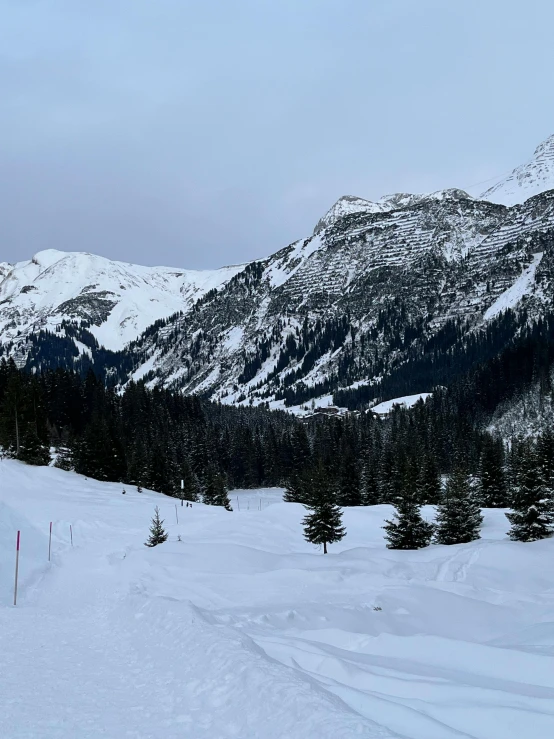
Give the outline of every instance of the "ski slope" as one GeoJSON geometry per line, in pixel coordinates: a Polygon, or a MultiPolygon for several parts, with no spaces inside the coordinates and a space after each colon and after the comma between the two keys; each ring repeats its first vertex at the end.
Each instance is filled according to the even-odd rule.
{"type": "Polygon", "coordinates": [[[303,540],[300,522],[304,512],[300,505],[282,503],[280,490],[234,491],[232,513],[200,505],[176,510],[174,500],[152,493],[95,481],[51,468],[32,468],[6,459],[0,462],[0,735],[4,739],[180,738],[195,739],[337,739],[389,737],[408,739],[544,739],[554,736],[554,601],[553,540],[521,545],[506,540],[507,523],[501,511],[486,511],[482,541],[454,547],[435,546],[416,552],[393,552],[385,549],[381,526],[391,510],[386,506],[344,511],[348,535],[325,556],[303,540]],[[154,505],[159,505],[170,535],[169,542],[151,550],[144,546],[154,505]],[[22,530],[19,603],[12,607],[15,530],[22,530]],[[48,521],[53,520],[53,557],[48,564],[48,521]],[[70,544],[69,525],[73,526],[74,546],[70,544]]]}

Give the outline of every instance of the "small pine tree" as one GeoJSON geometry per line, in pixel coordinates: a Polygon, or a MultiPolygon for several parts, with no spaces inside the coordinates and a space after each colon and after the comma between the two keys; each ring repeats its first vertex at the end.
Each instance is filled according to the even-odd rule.
{"type": "Polygon", "coordinates": [[[305,539],[312,544],[323,545],[324,553],[327,554],[327,545],[341,540],[346,534],[346,530],[342,523],[342,511],[336,503],[336,499],[326,474],[323,469],[319,468],[310,475],[309,484],[309,504],[305,503],[305,507],[312,512],[303,518],[304,533],[305,539]]]}
{"type": "Polygon", "coordinates": [[[30,424],[25,432],[21,441],[20,450],[18,455],[18,459],[28,464],[40,466],[49,464],[51,458],[48,447],[41,442],[32,424],[30,424]]]}
{"type": "Polygon", "coordinates": [[[63,446],[58,448],[57,453],[56,460],[54,464],[55,467],[66,471],[70,471],[74,469],[74,459],[73,452],[71,448],[67,446],[63,446]]]}
{"type": "Polygon", "coordinates": [[[384,528],[386,532],[387,548],[407,550],[423,548],[430,544],[434,528],[432,524],[427,522],[422,518],[419,505],[416,496],[416,491],[405,490],[402,496],[395,505],[395,520],[386,520],[384,528]]]}
{"type": "Polygon", "coordinates": [[[203,502],[208,505],[223,506],[227,511],[232,511],[225,479],[221,473],[213,466],[209,466],[203,497],[203,502]]]}
{"type": "Polygon", "coordinates": [[[529,444],[521,449],[516,469],[511,505],[512,511],[506,515],[511,524],[508,534],[513,541],[531,542],[549,537],[553,534],[554,514],[553,501],[551,493],[544,485],[542,471],[535,449],[529,444]]]}
{"type": "Polygon", "coordinates": [[[154,547],[166,541],[168,537],[168,535],[163,526],[164,521],[160,519],[159,508],[156,506],[150,529],[150,535],[148,541],[144,544],[149,547],[154,547]]]}
{"type": "Polygon", "coordinates": [[[467,473],[464,468],[460,466],[455,469],[448,481],[443,502],[437,507],[437,520],[434,539],[437,544],[451,545],[470,542],[480,538],[480,529],[483,519],[479,505],[473,494],[467,473]]]}

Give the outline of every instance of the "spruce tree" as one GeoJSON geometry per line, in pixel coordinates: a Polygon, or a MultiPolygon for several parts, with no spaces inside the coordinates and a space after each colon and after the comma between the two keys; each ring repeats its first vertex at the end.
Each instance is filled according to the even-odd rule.
{"type": "Polygon", "coordinates": [[[424,457],[420,470],[417,483],[418,489],[418,496],[421,503],[427,505],[437,505],[441,503],[442,497],[441,482],[438,468],[434,458],[430,453],[424,457]]]}
{"type": "Polygon", "coordinates": [[[223,506],[227,511],[232,511],[227,488],[224,477],[214,466],[210,466],[207,473],[203,495],[203,502],[208,505],[223,506]]]}
{"type": "Polygon", "coordinates": [[[55,460],[54,467],[67,471],[74,470],[74,462],[73,453],[72,449],[68,446],[60,446],[57,451],[56,462],[55,460]]]}
{"type": "Polygon", "coordinates": [[[483,519],[478,502],[473,493],[468,476],[463,466],[457,466],[451,475],[448,481],[443,501],[437,508],[436,526],[434,539],[435,543],[449,545],[453,544],[468,543],[480,538],[480,529],[483,519]]]}
{"type": "Polygon", "coordinates": [[[423,548],[429,545],[432,537],[434,526],[422,519],[416,491],[405,490],[402,496],[395,504],[395,520],[386,520],[384,528],[386,532],[387,548],[407,550],[423,548]]]}
{"type": "Polygon", "coordinates": [[[305,539],[312,544],[323,545],[324,553],[327,554],[327,545],[341,540],[346,534],[346,530],[342,523],[342,511],[336,503],[336,498],[326,472],[323,468],[319,467],[310,475],[308,499],[310,503],[305,503],[305,507],[312,512],[303,518],[304,533],[305,539]]]}
{"type": "Polygon", "coordinates": [[[305,501],[305,493],[302,476],[298,473],[294,473],[286,484],[286,488],[283,497],[283,501],[288,502],[301,503],[305,501]]]}
{"type": "Polygon", "coordinates": [[[40,441],[33,424],[29,424],[21,439],[20,449],[17,458],[28,464],[35,465],[48,465],[50,461],[50,453],[48,447],[40,441]]]}
{"type": "Polygon", "coordinates": [[[369,461],[363,466],[362,471],[360,485],[362,497],[362,502],[364,506],[376,505],[381,502],[380,493],[380,488],[376,472],[375,467],[371,461],[369,461]]]}
{"type": "Polygon", "coordinates": [[[501,440],[494,439],[488,435],[485,439],[480,458],[479,469],[478,473],[479,479],[478,484],[480,504],[486,508],[505,507],[508,503],[508,493],[505,473],[504,468],[504,453],[501,440]]]}
{"type": "Polygon", "coordinates": [[[522,447],[517,464],[511,503],[511,512],[505,514],[512,525],[508,533],[510,538],[515,541],[530,542],[546,538],[553,534],[554,514],[553,500],[551,493],[545,485],[536,449],[529,443],[522,447]]]}
{"type": "Polygon", "coordinates": [[[357,462],[352,451],[343,451],[341,458],[341,463],[338,482],[338,502],[342,507],[351,506],[358,506],[362,504],[362,498],[360,486],[360,475],[357,462]]]}
{"type": "Polygon", "coordinates": [[[160,519],[159,508],[156,506],[150,529],[150,535],[145,545],[149,547],[154,547],[166,541],[168,537],[168,535],[163,526],[164,521],[160,519]]]}

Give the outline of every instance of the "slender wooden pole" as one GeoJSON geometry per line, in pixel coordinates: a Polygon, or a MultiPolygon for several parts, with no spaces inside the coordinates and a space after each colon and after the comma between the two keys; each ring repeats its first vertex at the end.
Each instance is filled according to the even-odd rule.
{"type": "Polygon", "coordinates": [[[178,518],[178,509],[177,504],[175,504],[176,520],[177,525],[179,523],[178,518]]]}
{"type": "Polygon", "coordinates": [[[72,548],[73,546],[73,539],[72,530],[72,526],[70,523],[70,531],[71,543],[72,548]]]}
{"type": "Polygon", "coordinates": [[[14,606],[16,606],[17,602],[18,577],[19,561],[20,539],[20,531],[17,532],[16,555],[15,573],[14,588],[14,606]]]}
{"type": "Polygon", "coordinates": [[[49,547],[48,560],[50,563],[51,559],[51,550],[52,530],[52,522],[50,522],[49,533],[49,547]]]}

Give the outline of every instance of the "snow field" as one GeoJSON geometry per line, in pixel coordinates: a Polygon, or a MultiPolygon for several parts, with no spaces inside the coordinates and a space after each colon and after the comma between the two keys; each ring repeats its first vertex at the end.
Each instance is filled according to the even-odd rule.
{"type": "Polygon", "coordinates": [[[6,739],[90,737],[153,737],[291,739],[368,737],[514,739],[554,736],[554,574],[551,567],[554,540],[521,545],[506,540],[507,522],[502,511],[486,511],[482,539],[474,544],[400,552],[386,550],[381,525],[392,514],[389,506],[345,510],[346,538],[325,556],[302,539],[302,506],[280,502],[281,490],[232,491],[233,513],[196,504],[191,508],[178,506],[179,526],[175,522],[175,500],[155,494],[91,480],[50,468],[31,468],[6,459],[0,463],[0,736],[6,739]],[[170,535],[169,541],[151,550],[143,546],[154,506],[158,504],[170,535]],[[11,607],[16,528],[22,528],[20,595],[18,608],[11,607]],[[54,521],[53,562],[48,565],[48,521],[54,521]],[[69,522],[74,530],[74,548],[69,542],[69,522]]]}

